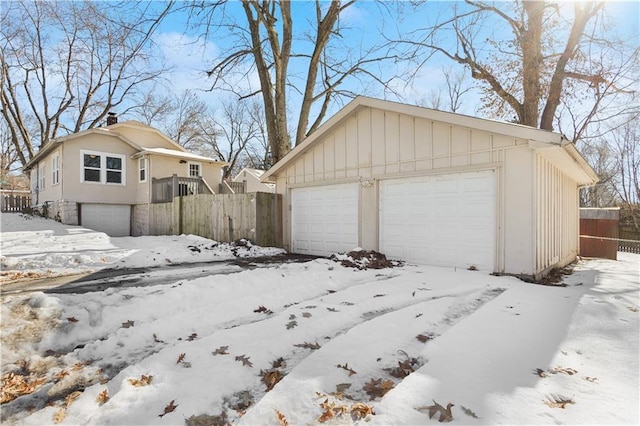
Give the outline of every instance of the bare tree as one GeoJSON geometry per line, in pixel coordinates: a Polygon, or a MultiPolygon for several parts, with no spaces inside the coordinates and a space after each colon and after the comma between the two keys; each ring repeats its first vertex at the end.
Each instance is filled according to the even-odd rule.
{"type": "Polygon", "coordinates": [[[291,7],[297,7],[294,2],[284,1],[242,0],[241,5],[245,21],[239,22],[225,8],[237,6],[233,3],[217,2],[212,4],[192,3],[192,16],[207,23],[207,32],[213,28],[226,31],[232,37],[233,45],[208,72],[213,81],[213,88],[223,87],[237,94],[240,99],[260,94],[264,110],[267,134],[274,162],[280,160],[291,148],[288,119],[290,114],[297,115],[295,137],[296,145],[322,123],[329,107],[336,97],[353,94],[340,89],[347,80],[362,77],[383,85],[391,79],[383,80],[373,67],[392,57],[382,46],[367,44],[363,41],[361,50],[357,52],[347,46],[343,38],[349,30],[339,18],[354,4],[353,0],[324,2],[316,0],[313,17],[307,21],[293,17],[291,7]],[[240,92],[230,74],[239,73],[245,77],[255,72],[258,76],[260,88],[254,91],[240,92]],[[305,71],[300,75],[295,75],[289,65],[296,60],[305,71]],[[296,112],[289,110],[296,95],[296,112]]]}
{"type": "Polygon", "coordinates": [[[412,33],[406,43],[411,46],[411,52],[418,57],[426,50],[427,54],[439,53],[470,70],[471,76],[483,83],[484,107],[500,117],[522,124],[547,130],[553,130],[559,108],[570,109],[571,113],[588,119],[574,121],[581,124],[575,129],[574,140],[585,132],[588,125],[602,107],[604,97],[630,93],[635,80],[630,75],[637,59],[637,43],[626,44],[623,40],[615,39],[606,26],[603,2],[571,2],[572,13],[562,14],[559,4],[543,1],[524,1],[497,3],[467,0],[462,4],[456,4],[447,16],[439,16],[438,22],[418,32],[412,33]]]}
{"type": "Polygon", "coordinates": [[[38,2],[19,1],[3,3],[2,16],[1,93],[2,116],[8,124],[12,142],[23,165],[34,155],[36,150],[50,139],[64,133],[74,132],[98,126],[110,110],[124,106],[143,84],[159,78],[164,68],[148,61],[151,37],[172,6],[171,1],[158,8],[153,3],[38,2]]]}
{"type": "Polygon", "coordinates": [[[220,116],[217,121],[220,137],[219,142],[213,147],[218,158],[231,164],[225,170],[223,178],[228,179],[234,174],[238,172],[239,161],[247,155],[247,148],[259,138],[261,134],[261,121],[255,112],[259,110],[259,106],[255,102],[247,104],[247,102],[226,100],[223,104],[220,116]]]}
{"type": "Polygon", "coordinates": [[[430,90],[428,98],[419,103],[433,109],[443,110],[453,112],[458,112],[462,106],[462,101],[464,96],[474,88],[468,82],[464,70],[455,70],[451,67],[442,67],[442,72],[445,82],[445,86],[440,86],[430,90]]]}

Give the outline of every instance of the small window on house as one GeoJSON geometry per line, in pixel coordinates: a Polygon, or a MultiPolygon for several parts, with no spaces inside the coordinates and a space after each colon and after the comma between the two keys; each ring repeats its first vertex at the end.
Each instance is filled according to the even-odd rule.
{"type": "Polygon", "coordinates": [[[147,159],[145,158],[140,158],[139,161],[139,181],[142,182],[146,182],[146,177],[147,159]]]}
{"type": "Polygon", "coordinates": [[[38,172],[38,186],[39,190],[43,190],[45,187],[45,174],[46,170],[44,161],[39,163],[38,172]]]}
{"type": "Polygon", "coordinates": [[[114,157],[106,156],[106,183],[122,183],[122,171],[123,163],[121,157],[114,157]]]}
{"type": "Polygon", "coordinates": [[[52,158],[52,185],[55,185],[59,184],[59,154],[55,153],[52,158]]]}
{"type": "Polygon", "coordinates": [[[105,184],[125,184],[124,175],[125,171],[124,166],[124,156],[117,154],[112,154],[89,151],[81,151],[82,165],[81,178],[81,182],[89,182],[105,184]]]}
{"type": "Polygon", "coordinates": [[[199,163],[189,163],[188,165],[189,169],[188,171],[190,177],[200,177],[201,175],[201,164],[199,163]]]}

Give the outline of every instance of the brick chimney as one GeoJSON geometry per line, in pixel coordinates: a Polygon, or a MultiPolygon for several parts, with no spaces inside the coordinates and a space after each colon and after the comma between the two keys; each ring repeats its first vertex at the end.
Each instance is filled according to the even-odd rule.
{"type": "Polygon", "coordinates": [[[106,122],[108,127],[109,126],[115,124],[119,121],[115,112],[109,112],[107,118],[106,122]]]}

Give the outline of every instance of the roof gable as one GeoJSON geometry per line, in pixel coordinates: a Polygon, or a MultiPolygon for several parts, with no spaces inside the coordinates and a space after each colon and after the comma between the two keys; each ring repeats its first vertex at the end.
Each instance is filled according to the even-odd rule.
{"type": "Polygon", "coordinates": [[[286,165],[309,149],[317,142],[330,132],[359,111],[365,108],[378,109],[407,115],[488,132],[549,144],[559,145],[566,139],[560,134],[517,124],[502,122],[447,112],[389,101],[359,96],[330,118],[263,175],[260,180],[265,181],[283,169],[286,165]]]}

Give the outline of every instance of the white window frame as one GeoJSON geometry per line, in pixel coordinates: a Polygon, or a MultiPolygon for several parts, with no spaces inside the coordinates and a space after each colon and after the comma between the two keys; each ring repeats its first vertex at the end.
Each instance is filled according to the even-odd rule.
{"type": "Polygon", "coordinates": [[[41,161],[38,166],[38,190],[41,191],[45,188],[46,180],[45,176],[46,172],[46,165],[45,161],[41,161]]]}
{"type": "Polygon", "coordinates": [[[190,177],[202,177],[202,163],[200,162],[188,162],[187,165],[187,175],[190,177]],[[191,172],[191,166],[194,165],[198,166],[198,173],[197,175],[193,175],[191,172]]]}
{"type": "Polygon", "coordinates": [[[142,157],[140,158],[139,159],[138,165],[139,167],[139,171],[138,176],[140,184],[141,183],[147,182],[147,178],[148,162],[147,158],[143,157],[142,157]],[[143,178],[141,177],[143,172],[144,173],[143,178]]]}
{"type": "Polygon", "coordinates": [[[55,152],[52,156],[52,186],[60,183],[59,175],[61,174],[59,172],[60,168],[60,159],[59,152],[55,152]]]}
{"type": "Polygon", "coordinates": [[[80,150],[80,182],[87,184],[109,185],[116,186],[126,186],[126,155],[105,152],[85,150],[80,150]],[[85,180],[85,175],[84,156],[86,155],[93,155],[100,156],[100,167],[91,169],[99,170],[100,180],[98,181],[93,181],[85,180]],[[122,178],[120,182],[107,182],[107,172],[111,169],[107,169],[107,157],[117,158],[121,159],[122,168],[119,170],[122,178]]]}

